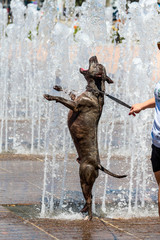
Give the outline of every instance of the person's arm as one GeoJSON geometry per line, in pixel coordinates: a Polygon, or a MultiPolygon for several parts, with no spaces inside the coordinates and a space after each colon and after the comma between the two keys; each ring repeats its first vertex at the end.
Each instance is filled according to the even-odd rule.
{"type": "Polygon", "coordinates": [[[155,106],[155,97],[152,98],[142,103],[138,103],[133,105],[132,106],[130,110],[129,115],[134,115],[135,117],[135,113],[138,113],[142,110],[144,110],[148,108],[154,108],[155,106]]]}

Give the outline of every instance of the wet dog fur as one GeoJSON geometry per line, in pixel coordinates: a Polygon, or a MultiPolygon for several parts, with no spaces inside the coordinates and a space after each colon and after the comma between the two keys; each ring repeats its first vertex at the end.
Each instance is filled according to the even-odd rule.
{"type": "Polygon", "coordinates": [[[49,101],[55,101],[60,103],[70,109],[68,116],[68,124],[69,130],[75,145],[78,155],[77,161],[78,161],[80,165],[79,170],[80,181],[83,194],[86,202],[81,212],[88,212],[88,219],[91,220],[92,218],[92,188],[95,181],[98,176],[99,169],[110,175],[117,178],[122,178],[127,176],[125,175],[117,175],[111,172],[106,169],[100,164],[100,160],[98,148],[97,134],[98,128],[98,123],[101,116],[104,103],[104,94],[98,91],[105,92],[105,82],[112,83],[114,82],[106,75],[106,71],[104,66],[98,63],[97,57],[95,55],[89,59],[89,67],[87,71],[80,67],[80,72],[84,77],[86,79],[87,83],[86,91],[81,94],[80,96],[72,98],[74,100],[68,100],[64,98],[60,97],[53,96],[46,94],[43,97],[49,101]]]}

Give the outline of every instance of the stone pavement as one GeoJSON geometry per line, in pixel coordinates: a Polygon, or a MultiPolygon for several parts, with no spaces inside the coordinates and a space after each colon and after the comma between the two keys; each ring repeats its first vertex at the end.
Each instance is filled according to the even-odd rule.
{"type": "Polygon", "coordinates": [[[24,240],[44,240],[49,239],[70,240],[74,239],[81,240],[132,240],[136,239],[151,240],[160,240],[160,221],[158,217],[146,218],[119,219],[103,218],[94,217],[92,222],[81,220],[74,220],[48,219],[39,218],[38,215],[40,211],[43,180],[43,158],[38,156],[33,156],[13,155],[7,154],[9,155],[0,155],[0,240],[15,240],[19,239],[24,240]]]}

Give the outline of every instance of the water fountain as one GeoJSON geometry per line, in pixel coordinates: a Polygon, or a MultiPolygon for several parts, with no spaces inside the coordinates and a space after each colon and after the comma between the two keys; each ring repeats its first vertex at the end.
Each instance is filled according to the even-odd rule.
{"type": "MultiPolygon", "coordinates": [[[[105,9],[104,1],[88,0],[79,7],[74,9],[72,16],[67,16],[62,22],[57,15],[56,1],[46,0],[41,10],[37,11],[36,6],[31,4],[26,8],[20,0],[12,0],[11,5],[13,16],[13,24],[7,25],[7,11],[0,6],[0,74],[1,78],[0,87],[0,94],[1,98],[0,109],[0,153],[5,152],[29,154],[41,154],[45,157],[43,194],[41,216],[55,216],[55,207],[61,211],[67,209],[79,208],[82,202],[82,198],[78,174],[78,166],[76,162],[76,153],[67,128],[66,120],[68,110],[59,104],[49,103],[43,99],[43,93],[59,94],[53,90],[53,85],[60,84],[69,91],[73,89],[77,95],[85,89],[85,81],[79,73],[79,67],[87,68],[89,56],[97,55],[98,59],[106,68],[108,74],[114,81],[114,85],[106,87],[106,92],[117,97],[130,104],[141,101],[153,96],[154,83],[159,77],[159,67],[157,59],[157,43],[160,34],[158,26],[159,19],[158,6],[155,0],[141,0],[137,3],[130,3],[128,13],[126,9],[126,0],[117,1],[120,21],[115,24],[115,28],[119,27],[119,35],[124,38],[122,43],[117,44],[111,21],[112,8],[105,9]],[[75,35],[75,25],[79,27],[75,35]],[[75,180],[72,184],[70,179],[75,180]]],[[[118,181],[101,173],[94,190],[94,210],[109,216],[117,216],[118,209],[118,216],[148,215],[155,214],[156,208],[156,188],[151,169],[150,160],[150,148],[151,142],[150,135],[154,110],[147,110],[134,118],[128,116],[128,110],[114,102],[106,98],[103,114],[99,126],[99,148],[103,165],[115,172],[128,173],[128,179],[118,181]]],[[[67,97],[64,92],[60,95],[67,97]]]]}

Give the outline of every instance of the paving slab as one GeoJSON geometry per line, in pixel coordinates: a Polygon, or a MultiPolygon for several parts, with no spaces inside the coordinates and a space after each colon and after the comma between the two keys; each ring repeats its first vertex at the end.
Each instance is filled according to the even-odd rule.
{"type": "Polygon", "coordinates": [[[0,239],[3,240],[14,239],[12,240],[20,239],[24,239],[28,240],[33,239],[43,239],[41,240],[49,239],[70,240],[74,239],[79,240],[132,240],[136,239],[151,240],[151,239],[156,240],[160,239],[160,222],[159,218],[137,218],[125,220],[123,219],[107,219],[95,217],[94,216],[93,221],[90,222],[82,220],[63,220],[57,219],[31,218],[25,214],[22,218],[19,213],[13,210],[14,206],[12,206],[12,211],[8,210],[8,208],[0,206],[0,239]]]}
{"type": "Polygon", "coordinates": [[[28,155],[1,154],[0,157],[0,204],[18,204],[16,203],[24,204],[40,202],[42,197],[43,175],[43,166],[44,164],[42,156],[28,155]]]}
{"type": "Polygon", "coordinates": [[[4,207],[0,206],[0,239],[3,240],[19,240],[17,239],[24,240],[32,240],[50,240],[54,238],[48,234],[50,233],[47,233],[42,230],[40,230],[32,224],[17,216],[8,210],[7,211],[4,207]]]}
{"type": "Polygon", "coordinates": [[[41,201],[43,184],[43,157],[35,156],[28,156],[8,154],[9,155],[0,155],[0,240],[15,240],[19,239],[24,240],[30,240],[34,239],[41,240],[49,239],[70,240],[74,239],[79,240],[132,240],[136,239],[149,240],[156,240],[160,239],[160,222],[159,217],[122,219],[100,218],[95,216],[91,222],[80,220],[57,219],[51,218],[40,218],[41,201]]]}

